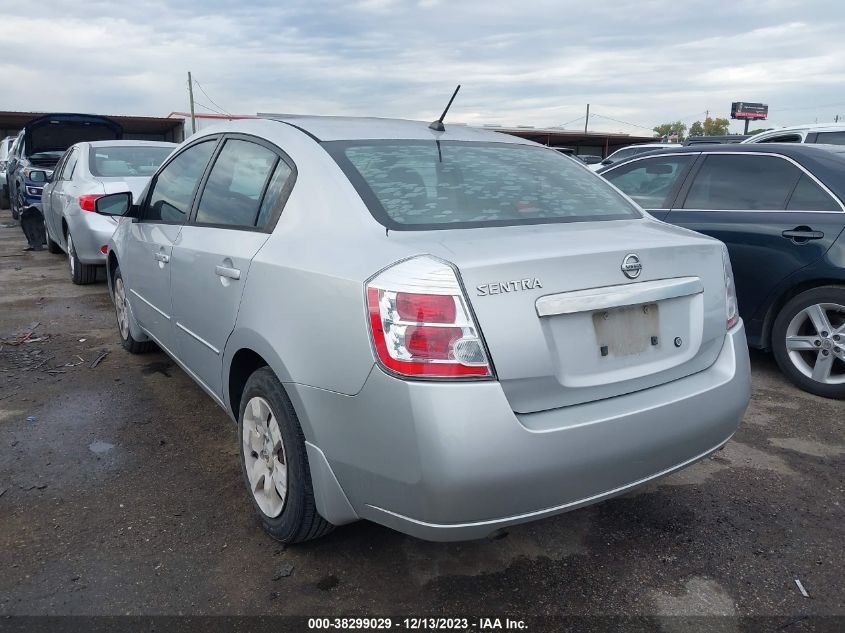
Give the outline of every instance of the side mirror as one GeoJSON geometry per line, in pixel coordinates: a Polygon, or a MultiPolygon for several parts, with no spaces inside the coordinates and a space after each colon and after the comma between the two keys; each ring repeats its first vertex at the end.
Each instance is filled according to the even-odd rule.
{"type": "Polygon", "coordinates": [[[46,171],[42,170],[31,170],[29,173],[28,179],[33,182],[48,182],[48,177],[46,171]]]}
{"type": "Polygon", "coordinates": [[[608,158],[606,158],[601,161],[602,166],[603,165],[609,165],[613,163],[613,161],[608,158]]]}
{"type": "Polygon", "coordinates": [[[122,192],[120,193],[109,194],[95,200],[95,211],[99,214],[107,216],[125,217],[129,215],[132,208],[132,192],[122,192]]]}

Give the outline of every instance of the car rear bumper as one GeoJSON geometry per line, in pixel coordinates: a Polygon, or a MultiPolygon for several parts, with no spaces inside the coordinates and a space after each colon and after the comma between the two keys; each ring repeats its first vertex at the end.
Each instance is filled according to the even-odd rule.
{"type": "MultiPolygon", "coordinates": [[[[291,384],[291,394],[310,441],[320,447],[332,477],[355,514],[423,539],[444,541],[480,538],[499,528],[548,516],[606,499],[690,465],[723,445],[735,431],[750,399],[750,368],[742,324],[729,331],[717,361],[705,371],[653,388],[596,402],[524,415],[513,412],[498,382],[462,383],[411,382],[395,379],[375,368],[360,393],[353,397],[291,384]]],[[[327,516],[329,521],[344,522],[357,517],[327,516]]],[[[318,481],[314,490],[326,489],[318,481]]]]}
{"type": "Polygon", "coordinates": [[[95,213],[81,211],[77,214],[66,216],[69,231],[72,235],[75,250],[80,261],[85,264],[104,265],[108,256],[101,250],[103,246],[108,244],[117,226],[116,222],[109,218],[95,213]]]}

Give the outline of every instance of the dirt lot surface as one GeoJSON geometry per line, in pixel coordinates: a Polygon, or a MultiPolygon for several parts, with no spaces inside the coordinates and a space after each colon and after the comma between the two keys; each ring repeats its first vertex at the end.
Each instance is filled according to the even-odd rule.
{"type": "MultiPolygon", "coordinates": [[[[65,256],[23,251],[25,237],[5,210],[0,218],[0,348],[0,614],[94,614],[505,615],[710,615],[773,616],[788,630],[808,630],[809,615],[845,615],[845,470],[845,404],[802,393],[785,381],[768,355],[752,355],[754,398],[739,432],[718,455],[633,494],[543,521],[510,529],[498,538],[460,544],[429,544],[367,522],[346,526],[318,541],[285,549],[262,533],[254,517],[241,479],[234,427],[223,412],[162,353],[132,356],[120,348],[105,281],[81,288],[70,283],[65,256]],[[810,597],[804,597],[794,580],[799,579],[810,597]]],[[[653,620],[655,629],[677,630],[677,619],[653,620]]]]}

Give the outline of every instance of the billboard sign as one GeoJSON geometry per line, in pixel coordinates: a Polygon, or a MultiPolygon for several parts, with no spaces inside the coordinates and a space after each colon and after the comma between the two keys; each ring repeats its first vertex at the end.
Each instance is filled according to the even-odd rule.
{"type": "Polygon", "coordinates": [[[768,112],[768,105],[760,103],[738,102],[733,102],[731,106],[731,119],[759,120],[763,120],[767,118],[768,112]]]}

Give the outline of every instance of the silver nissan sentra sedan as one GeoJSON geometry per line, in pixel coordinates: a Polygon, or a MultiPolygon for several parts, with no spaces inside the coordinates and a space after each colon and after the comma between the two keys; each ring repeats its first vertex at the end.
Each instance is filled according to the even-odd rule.
{"type": "Polygon", "coordinates": [[[108,277],[123,346],[133,353],[160,346],[237,422],[244,480],[263,527],[276,539],[294,543],[320,536],[336,526],[364,518],[424,539],[445,541],[480,538],[499,528],[560,513],[617,495],[694,463],[721,447],[734,434],[750,397],[749,362],[726,250],[719,241],[651,219],[609,183],[553,150],[517,138],[454,124],[439,132],[422,122],[356,118],[295,117],[233,121],[192,136],[168,158],[139,198],[122,192],[97,199],[97,212],[122,217],[108,247],[108,277]]]}

